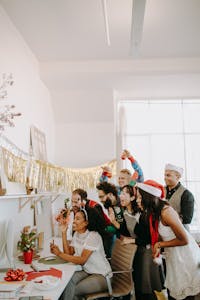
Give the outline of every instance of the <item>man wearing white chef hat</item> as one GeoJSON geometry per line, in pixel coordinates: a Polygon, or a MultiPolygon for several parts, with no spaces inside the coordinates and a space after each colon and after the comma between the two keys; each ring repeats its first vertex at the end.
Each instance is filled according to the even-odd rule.
{"type": "Polygon", "coordinates": [[[180,182],[180,178],[182,177],[183,173],[183,168],[180,167],[172,164],[166,164],[165,169],[165,173],[164,177],[166,185],[165,192],[166,190],[166,194],[165,198],[169,200],[170,205],[176,210],[180,217],[184,225],[188,230],[188,225],[186,224],[190,224],[192,220],[194,209],[194,198],[191,192],[183,186],[180,182]]]}

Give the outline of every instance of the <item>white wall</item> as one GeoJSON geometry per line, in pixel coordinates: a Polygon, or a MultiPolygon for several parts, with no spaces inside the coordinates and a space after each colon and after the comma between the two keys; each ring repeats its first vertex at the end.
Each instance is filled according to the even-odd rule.
{"type": "Polygon", "coordinates": [[[74,167],[86,167],[96,165],[108,158],[109,159],[116,157],[115,136],[115,127],[114,114],[115,108],[113,104],[118,99],[170,98],[177,97],[187,98],[200,96],[200,58],[177,58],[169,59],[161,58],[141,60],[141,59],[98,61],[64,61],[44,62],[40,63],[41,75],[45,83],[49,86],[52,96],[52,100],[56,118],[56,164],[74,167]],[[76,155],[81,152],[81,158],[76,155]],[[101,135],[103,131],[106,135],[101,135]]]}
{"type": "MultiPolygon", "coordinates": [[[[40,79],[38,61],[28,47],[0,5],[0,85],[3,72],[4,73],[12,73],[14,78],[14,85],[7,88],[8,96],[7,100],[1,102],[0,104],[14,104],[16,107],[15,112],[22,112],[22,116],[15,119],[15,127],[6,129],[4,134],[17,146],[26,152],[29,150],[29,145],[30,135],[29,131],[32,124],[42,130],[46,134],[48,161],[54,161],[55,129],[55,124],[50,95],[49,91],[40,79]]],[[[0,220],[12,218],[15,223],[15,253],[16,251],[16,243],[19,239],[20,231],[25,225],[33,225],[33,210],[30,209],[30,203],[28,204],[19,213],[19,204],[17,199],[0,199],[0,220]]],[[[20,187],[13,184],[11,188],[13,193],[20,192],[20,187]]],[[[23,203],[27,200],[24,198],[23,203]]]]}
{"type": "Polygon", "coordinates": [[[40,79],[38,61],[30,50],[21,36],[9,19],[0,5],[0,35],[1,39],[0,48],[0,81],[2,73],[12,73],[14,78],[14,84],[12,87],[8,87],[8,99],[3,102],[6,104],[12,104],[16,105],[16,112],[21,112],[22,116],[15,119],[15,128],[8,128],[4,134],[21,149],[28,152],[29,144],[29,129],[32,124],[36,126],[46,134],[47,147],[48,151],[48,161],[54,161],[54,134],[55,136],[54,130],[55,124],[49,91],[40,79]]]}
{"type": "Polygon", "coordinates": [[[81,122],[81,123],[77,121],[73,123],[67,123],[57,124],[56,129],[56,155],[55,157],[57,164],[62,165],[67,167],[78,168],[82,168],[91,167],[102,164],[113,159],[115,157],[114,148],[114,124],[110,122],[100,123],[92,122],[81,122]]]}
{"type": "MultiPolygon", "coordinates": [[[[199,98],[200,96],[200,70],[197,72],[190,70],[190,72],[176,72],[175,74],[169,70],[166,74],[154,75],[154,74],[147,76],[146,74],[138,76],[137,75],[127,78],[120,83],[116,88],[116,98],[127,100],[130,99],[170,99],[183,98],[181,99],[199,98]]],[[[197,61],[197,65],[200,66],[200,61],[197,61]]]]}

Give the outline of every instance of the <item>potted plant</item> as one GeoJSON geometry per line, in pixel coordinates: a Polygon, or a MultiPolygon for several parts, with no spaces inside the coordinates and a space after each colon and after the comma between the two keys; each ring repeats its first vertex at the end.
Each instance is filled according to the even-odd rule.
{"type": "Polygon", "coordinates": [[[30,226],[25,226],[27,227],[24,227],[21,233],[20,239],[18,242],[18,249],[22,251],[20,252],[23,252],[24,262],[25,264],[29,264],[32,262],[33,256],[33,251],[35,250],[36,244],[36,239],[37,235],[36,234],[36,230],[34,229],[31,230],[30,226]]]}

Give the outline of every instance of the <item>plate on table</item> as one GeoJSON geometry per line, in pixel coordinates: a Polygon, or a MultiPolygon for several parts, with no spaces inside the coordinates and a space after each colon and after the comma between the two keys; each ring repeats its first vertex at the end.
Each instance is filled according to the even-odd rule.
{"type": "Polygon", "coordinates": [[[60,280],[58,277],[52,276],[48,275],[50,276],[42,276],[38,277],[33,280],[32,279],[33,287],[34,287],[40,290],[47,291],[45,290],[50,290],[54,288],[59,284],[60,280]]]}

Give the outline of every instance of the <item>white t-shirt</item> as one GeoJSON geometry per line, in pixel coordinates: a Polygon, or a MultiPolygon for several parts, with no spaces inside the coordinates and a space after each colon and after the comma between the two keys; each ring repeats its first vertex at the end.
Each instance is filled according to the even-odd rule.
{"type": "Polygon", "coordinates": [[[71,246],[74,247],[75,253],[74,255],[79,256],[81,256],[82,251],[85,249],[93,251],[92,253],[86,262],[83,266],[83,270],[88,273],[91,274],[101,274],[104,276],[111,272],[111,268],[109,263],[107,259],[106,258],[104,249],[102,239],[99,233],[94,231],[90,231],[86,230],[86,232],[82,233],[75,232],[72,239],[71,246]]]}
{"type": "Polygon", "coordinates": [[[74,216],[74,212],[72,211],[71,210],[69,220],[68,227],[66,235],[68,241],[71,241],[72,240],[73,232],[73,226],[74,216]]]}

